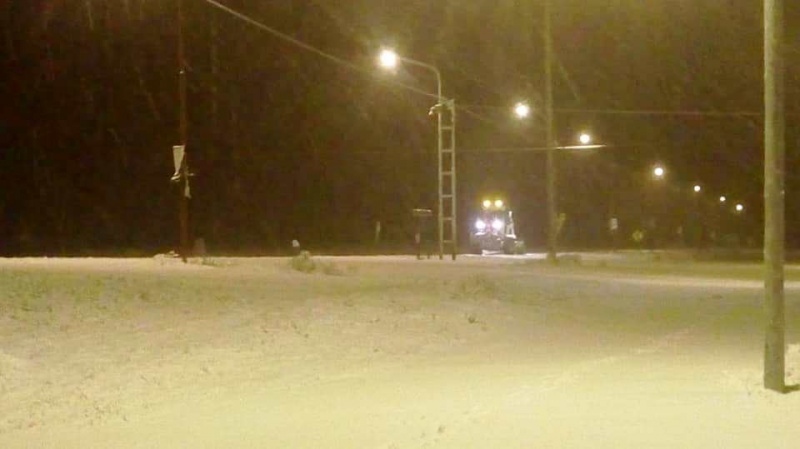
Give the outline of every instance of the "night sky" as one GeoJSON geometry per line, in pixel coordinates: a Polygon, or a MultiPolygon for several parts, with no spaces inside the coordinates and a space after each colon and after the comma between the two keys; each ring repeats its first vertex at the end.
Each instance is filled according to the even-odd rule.
{"type": "MultiPolygon", "coordinates": [[[[188,70],[189,160],[192,173],[191,235],[204,238],[210,251],[266,254],[285,250],[294,237],[314,251],[364,251],[374,244],[375,221],[381,221],[386,250],[408,244],[414,234],[411,208],[436,207],[435,122],[427,113],[435,100],[416,91],[435,92],[435,78],[424,70],[406,64],[390,75],[376,67],[376,56],[384,45],[441,69],[445,94],[458,104],[458,188],[462,242],[482,194],[504,195],[516,212],[518,233],[535,249],[545,244],[544,154],[540,151],[492,151],[544,146],[541,111],[543,92],[542,2],[501,0],[220,0],[222,4],[345,62],[336,63],[238,19],[203,0],[184,0],[188,70]],[[525,123],[512,118],[511,106],[522,99],[530,102],[535,114],[525,123]]],[[[566,247],[603,247],[609,244],[607,220],[618,216],[625,245],[632,231],[658,223],[662,244],[679,243],[673,231],[680,226],[687,235],[731,235],[760,244],[763,222],[763,33],[761,0],[554,0],[553,7],[556,124],[559,143],[570,144],[579,131],[587,131],[608,148],[558,153],[558,206],[566,217],[561,244],[566,247]],[[648,173],[656,162],[666,166],[667,178],[655,183],[648,173]],[[746,205],[744,214],[729,213],[734,201],[746,205]],[[702,194],[691,196],[693,184],[703,185],[702,194]],[[721,194],[730,199],[724,208],[717,200],[721,194]]],[[[0,255],[151,254],[176,248],[178,241],[177,189],[169,180],[173,172],[171,146],[178,143],[177,0],[0,0],[0,218],[0,255]]],[[[800,244],[796,126],[800,113],[800,40],[800,6],[787,1],[787,237],[791,246],[800,244]]]]}

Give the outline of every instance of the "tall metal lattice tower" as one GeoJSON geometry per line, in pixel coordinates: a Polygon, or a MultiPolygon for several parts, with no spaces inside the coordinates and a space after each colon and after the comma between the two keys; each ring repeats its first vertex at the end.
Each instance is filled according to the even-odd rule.
{"type": "Polygon", "coordinates": [[[437,107],[438,111],[438,210],[439,256],[442,260],[446,249],[450,250],[453,261],[457,256],[458,245],[457,232],[456,155],[456,116],[455,99],[441,99],[437,107]]]}

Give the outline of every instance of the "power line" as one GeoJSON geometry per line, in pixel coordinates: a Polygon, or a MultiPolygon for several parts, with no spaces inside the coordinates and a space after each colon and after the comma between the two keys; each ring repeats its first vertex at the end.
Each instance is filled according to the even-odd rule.
{"type": "MultiPolygon", "coordinates": [[[[353,63],[315,47],[289,35],[266,25],[246,15],[221,4],[214,0],[202,0],[210,5],[223,11],[280,39],[349,69],[376,78],[375,73],[353,63]]],[[[690,110],[625,109],[593,109],[561,108],[554,111],[558,113],[578,113],[616,115],[651,115],[674,116],[714,117],[763,117],[763,112],[749,111],[690,110]]],[[[430,98],[438,98],[435,94],[420,89],[397,81],[380,79],[379,81],[399,87],[430,98]]],[[[503,108],[499,106],[461,105],[460,108],[503,108]]],[[[471,116],[478,118],[480,115],[472,111],[468,111],[471,116]]],[[[482,116],[483,121],[492,123],[494,122],[482,116]]],[[[566,71],[562,64],[562,76],[566,75],[566,71]]],[[[570,81],[571,90],[576,90],[570,81]]],[[[473,78],[474,81],[482,81],[477,78],[473,78]]],[[[577,96],[578,92],[572,92],[577,96]]]]}
{"type": "MultiPolygon", "coordinates": [[[[609,115],[629,115],[652,116],[678,116],[701,117],[762,117],[764,112],[742,110],[738,111],[710,110],[679,110],[657,109],[610,109],[572,108],[556,108],[554,112],[564,114],[586,114],[609,115]]],[[[510,106],[485,105],[481,104],[461,104],[462,109],[463,108],[497,110],[511,110],[510,106]]]]}
{"type": "MultiPolygon", "coordinates": [[[[405,89],[420,95],[439,100],[437,95],[403,83],[388,79],[378,78],[375,72],[364,68],[297,39],[287,34],[266,25],[246,15],[221,4],[214,0],[202,0],[210,5],[243,21],[255,27],[291,44],[322,57],[327,60],[353,71],[360,73],[384,83],[405,89]]],[[[458,109],[479,120],[492,125],[502,130],[507,132],[507,127],[500,124],[496,121],[460,105],[455,105],[458,109]]]]}
{"type": "Polygon", "coordinates": [[[316,54],[335,63],[342,65],[354,70],[360,71],[364,70],[350,62],[331,54],[303,42],[291,36],[255,20],[244,14],[234,10],[213,0],[202,0],[207,3],[233,16],[262,30],[267,32],[280,39],[288,42],[303,49],[316,54]]]}
{"type": "MultiPolygon", "coordinates": [[[[395,86],[432,99],[437,99],[437,95],[397,81],[377,77],[376,73],[304,42],[294,37],[266,25],[246,15],[221,4],[214,0],[202,0],[208,4],[236,18],[291,44],[312,53],[338,65],[367,76],[380,82],[395,86]]],[[[762,117],[763,113],[750,111],[688,110],[625,109],[583,109],[572,108],[568,109],[555,109],[556,113],[564,114],[581,113],[589,114],[659,116],[710,117],[762,117]]],[[[508,126],[475,111],[475,109],[499,109],[504,107],[493,106],[456,104],[459,110],[476,119],[503,131],[519,134],[508,130],[508,126]]],[[[579,99],[576,86],[569,80],[565,80],[569,83],[575,97],[579,99]]],[[[566,69],[561,65],[562,76],[567,76],[566,69]]],[[[480,81],[476,77],[473,81],[480,81]]]]}
{"type": "MultiPolygon", "coordinates": [[[[202,0],[208,4],[236,18],[291,44],[350,70],[364,74],[372,78],[376,78],[376,74],[373,72],[344,59],[313,46],[298,39],[262,23],[244,14],[222,4],[214,0],[202,0]]],[[[391,80],[379,79],[379,81],[405,89],[430,98],[438,99],[437,95],[406,84],[391,80]]],[[[505,128],[494,121],[474,111],[468,110],[463,106],[459,106],[459,109],[480,120],[486,123],[490,123],[499,128],[505,128]]]]}
{"type": "MultiPolygon", "coordinates": [[[[246,15],[221,4],[214,0],[202,0],[210,5],[219,9],[247,23],[280,39],[305,50],[315,54],[327,60],[356,72],[362,73],[372,78],[377,78],[375,73],[346,60],[317,48],[280,31],[266,25],[246,15]]],[[[379,79],[379,81],[399,87],[430,98],[438,99],[437,95],[406,84],[391,80],[379,79]]]]}
{"type": "Polygon", "coordinates": [[[584,109],[562,108],[555,111],[559,113],[582,113],[595,114],[618,115],[651,115],[674,116],[714,117],[758,117],[763,116],[763,112],[747,111],[731,111],[709,110],[666,110],[644,109],[584,109]]]}

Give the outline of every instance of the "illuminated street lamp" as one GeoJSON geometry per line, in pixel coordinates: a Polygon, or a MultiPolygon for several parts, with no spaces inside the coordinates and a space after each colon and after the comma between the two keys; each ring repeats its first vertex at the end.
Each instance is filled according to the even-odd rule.
{"type": "Polygon", "coordinates": [[[393,69],[397,67],[398,61],[398,55],[392,50],[385,49],[380,52],[379,58],[379,64],[383,67],[387,69],[393,69]]]}
{"type": "Polygon", "coordinates": [[[445,99],[442,95],[442,85],[441,74],[438,68],[430,64],[401,56],[389,49],[383,49],[380,53],[378,59],[380,66],[386,69],[394,69],[401,63],[418,66],[434,73],[436,78],[437,86],[436,96],[437,102],[430,110],[429,115],[437,114],[437,146],[438,168],[438,232],[439,258],[443,258],[445,242],[452,245],[452,259],[456,260],[457,247],[456,188],[455,121],[455,103],[453,99],[445,99]],[[450,239],[446,241],[444,236],[445,220],[450,223],[450,239]],[[446,108],[449,112],[450,121],[447,125],[443,124],[442,116],[446,108]],[[448,216],[445,217],[444,200],[449,199],[448,216]],[[445,148],[444,135],[444,130],[449,132],[448,146],[445,148]],[[445,177],[449,177],[449,187],[445,190],[444,181],[445,177]]]}
{"type": "Polygon", "coordinates": [[[693,184],[692,189],[690,211],[687,216],[688,220],[680,229],[689,231],[688,235],[681,233],[684,243],[690,243],[693,241],[697,249],[701,249],[703,245],[703,237],[706,226],[706,215],[705,210],[701,207],[702,187],[700,184],[693,184]]]}
{"type": "Polygon", "coordinates": [[[580,134],[579,139],[579,140],[582,145],[586,145],[590,144],[592,140],[591,135],[588,135],[590,134],[584,132],[580,134]]]}
{"type": "Polygon", "coordinates": [[[516,117],[521,119],[526,118],[530,115],[530,108],[528,104],[522,102],[518,102],[514,107],[514,113],[516,117]]]}
{"type": "Polygon", "coordinates": [[[719,202],[721,203],[725,203],[727,200],[726,196],[720,196],[719,198],[719,202]]]}
{"type": "Polygon", "coordinates": [[[666,170],[661,164],[652,165],[651,175],[654,182],[653,186],[651,190],[653,196],[652,200],[655,208],[652,219],[653,241],[652,245],[656,245],[655,241],[662,235],[665,220],[663,218],[668,207],[667,199],[667,192],[662,182],[666,174],[666,170]]]}
{"type": "Polygon", "coordinates": [[[738,213],[740,213],[744,211],[744,205],[740,203],[739,203],[735,205],[735,211],[738,213]]]}

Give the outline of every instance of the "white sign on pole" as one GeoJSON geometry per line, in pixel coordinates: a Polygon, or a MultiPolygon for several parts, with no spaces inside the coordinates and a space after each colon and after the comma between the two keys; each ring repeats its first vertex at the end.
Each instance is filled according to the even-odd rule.
{"type": "Polygon", "coordinates": [[[185,145],[174,145],[173,148],[173,156],[175,171],[172,177],[172,180],[175,181],[179,180],[181,176],[182,167],[184,163],[185,153],[185,145]]]}

